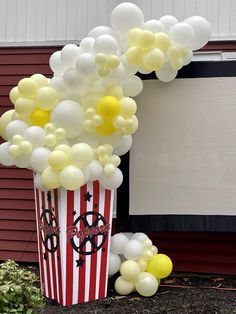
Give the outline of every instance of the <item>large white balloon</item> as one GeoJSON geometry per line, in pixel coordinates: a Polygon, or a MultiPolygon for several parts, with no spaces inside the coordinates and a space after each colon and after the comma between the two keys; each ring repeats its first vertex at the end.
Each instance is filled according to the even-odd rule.
{"type": "Polygon", "coordinates": [[[103,172],[103,168],[100,163],[96,160],[93,160],[88,166],[89,176],[89,180],[91,181],[95,181],[99,179],[103,172]]]}
{"type": "Polygon", "coordinates": [[[192,47],[194,32],[192,26],[188,24],[183,22],[184,23],[178,23],[173,26],[170,30],[169,35],[173,42],[180,45],[184,47],[192,47]]]}
{"type": "Polygon", "coordinates": [[[46,188],[42,181],[42,178],[41,173],[37,172],[34,176],[34,186],[41,191],[44,191],[45,192],[49,190],[47,187],[46,188]]]}
{"type": "Polygon", "coordinates": [[[87,86],[88,82],[86,78],[81,76],[77,71],[76,68],[70,68],[66,70],[63,76],[63,80],[68,89],[72,90],[70,91],[79,92],[84,91],[87,86]]]}
{"type": "Polygon", "coordinates": [[[41,172],[47,167],[48,167],[48,157],[51,152],[50,150],[44,147],[40,147],[34,149],[31,155],[30,162],[31,166],[33,169],[33,170],[41,172]]]}
{"type": "Polygon", "coordinates": [[[66,136],[70,139],[78,136],[82,133],[84,125],[84,112],[82,106],[78,103],[74,101],[70,100],[64,100],[58,104],[56,108],[52,111],[51,116],[51,122],[55,123],[57,127],[61,127],[65,129],[66,131],[66,136]]]}
{"type": "Polygon", "coordinates": [[[138,293],[143,296],[146,297],[148,297],[152,296],[157,292],[158,288],[158,282],[157,280],[151,273],[147,272],[141,272],[138,277],[137,281],[135,283],[135,287],[138,293]]]}
{"type": "Polygon", "coordinates": [[[193,50],[197,50],[201,48],[207,43],[210,38],[211,32],[211,27],[208,21],[204,18],[200,16],[194,16],[187,18],[184,22],[188,24],[193,28],[194,32],[193,42],[192,47],[193,50]]]}
{"type": "Polygon", "coordinates": [[[126,259],[135,260],[135,261],[139,260],[142,256],[144,252],[144,247],[140,242],[140,241],[133,239],[132,239],[128,241],[124,247],[124,253],[123,253],[126,258],[126,259]]]}
{"type": "Polygon", "coordinates": [[[13,159],[8,153],[8,149],[10,145],[10,143],[9,142],[5,142],[0,145],[0,163],[3,165],[8,166],[12,166],[14,164],[14,160],[13,159]]]}
{"type": "Polygon", "coordinates": [[[118,44],[115,38],[110,35],[101,35],[95,39],[94,45],[94,49],[96,53],[100,53],[99,52],[107,54],[117,54],[118,44]]]}
{"type": "Polygon", "coordinates": [[[64,64],[63,63],[61,59],[61,51],[55,51],[51,56],[49,60],[49,65],[52,70],[55,74],[59,75],[63,74],[66,69],[66,65],[64,64]]]}
{"type": "Polygon", "coordinates": [[[124,2],[115,7],[111,15],[111,23],[113,28],[117,34],[122,35],[126,34],[131,28],[137,27],[142,28],[144,23],[144,17],[142,12],[140,8],[134,4],[129,2],[124,2]]]}
{"type": "Polygon", "coordinates": [[[129,238],[123,233],[117,233],[111,237],[111,252],[112,252],[116,254],[123,254],[125,245],[126,245],[129,240],[129,238]]]}
{"type": "Polygon", "coordinates": [[[95,39],[91,37],[93,36],[89,37],[85,37],[85,38],[81,40],[80,44],[80,48],[82,53],[92,53],[94,52],[93,48],[95,40],[95,39]]]}
{"type": "Polygon", "coordinates": [[[114,149],[113,153],[116,155],[121,156],[127,153],[130,149],[132,145],[132,136],[130,135],[126,135],[122,136],[121,140],[121,144],[117,147],[114,149]]]}
{"type": "Polygon", "coordinates": [[[98,37],[105,34],[110,35],[114,37],[115,35],[115,34],[112,28],[111,28],[107,26],[98,26],[94,28],[88,33],[88,36],[96,39],[98,37]]]}
{"type": "Polygon", "coordinates": [[[32,144],[33,147],[39,147],[44,146],[45,142],[45,135],[44,131],[41,127],[37,126],[30,126],[24,133],[24,139],[28,141],[32,144]]]}
{"type": "Polygon", "coordinates": [[[110,252],[109,261],[108,271],[108,275],[112,276],[113,275],[119,271],[121,264],[121,260],[118,254],[117,254],[110,252]]]}
{"type": "Polygon", "coordinates": [[[103,173],[99,179],[100,184],[106,189],[112,190],[118,188],[122,183],[123,179],[123,175],[120,169],[118,168],[117,168],[114,175],[112,176],[108,176],[104,174],[103,173]]]}
{"type": "Polygon", "coordinates": [[[153,20],[148,20],[148,21],[144,23],[144,29],[148,30],[155,33],[160,32],[164,32],[165,30],[163,25],[160,21],[152,19],[153,20]]]}
{"type": "Polygon", "coordinates": [[[163,25],[164,29],[165,32],[168,33],[172,26],[173,26],[178,23],[177,17],[176,19],[174,16],[170,15],[164,15],[166,16],[162,16],[159,20],[159,22],[163,25]]]}
{"type": "Polygon", "coordinates": [[[166,63],[160,71],[157,71],[155,72],[158,79],[163,82],[169,82],[173,80],[174,80],[177,75],[178,71],[173,69],[172,68],[169,64],[170,63],[166,63]]]}
{"type": "Polygon", "coordinates": [[[8,140],[11,140],[14,135],[19,135],[23,136],[25,131],[28,127],[28,124],[20,120],[14,120],[9,123],[6,128],[6,133],[8,140]]]}
{"type": "Polygon", "coordinates": [[[134,97],[138,95],[142,92],[143,88],[143,83],[141,79],[137,76],[130,76],[132,77],[125,78],[122,82],[122,84],[124,95],[132,97],[134,97]]]}
{"type": "Polygon", "coordinates": [[[95,74],[96,70],[96,66],[95,59],[94,55],[90,53],[82,53],[78,58],[76,62],[76,68],[79,75],[83,77],[87,77],[87,78],[95,74]]]}
{"type": "Polygon", "coordinates": [[[61,51],[61,59],[64,64],[69,67],[74,66],[77,58],[80,54],[81,53],[80,49],[77,45],[73,44],[68,44],[64,46],[61,51]]]}

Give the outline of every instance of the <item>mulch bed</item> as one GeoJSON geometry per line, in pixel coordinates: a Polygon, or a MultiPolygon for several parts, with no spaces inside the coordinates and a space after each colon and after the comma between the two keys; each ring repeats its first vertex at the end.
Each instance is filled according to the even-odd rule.
{"type": "MultiPolygon", "coordinates": [[[[88,314],[93,313],[102,314],[106,313],[115,314],[134,314],[139,313],[183,314],[236,314],[236,277],[232,276],[176,273],[161,282],[161,284],[157,292],[153,297],[147,298],[140,296],[137,292],[127,296],[118,296],[114,289],[114,282],[115,278],[109,279],[108,291],[108,295],[106,299],[89,302],[69,307],[64,307],[51,300],[45,298],[45,307],[37,313],[59,314],[62,313],[84,313],[88,314]]],[[[38,269],[35,267],[30,267],[30,270],[35,271],[38,275],[38,269]]]]}

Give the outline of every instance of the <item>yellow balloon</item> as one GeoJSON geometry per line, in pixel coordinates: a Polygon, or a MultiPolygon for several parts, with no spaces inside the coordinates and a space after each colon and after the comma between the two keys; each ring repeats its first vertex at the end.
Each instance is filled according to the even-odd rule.
{"type": "Polygon", "coordinates": [[[16,112],[20,115],[30,115],[33,111],[35,108],[35,104],[34,100],[29,98],[23,97],[18,97],[15,102],[15,108],[16,112]]]}
{"type": "Polygon", "coordinates": [[[139,264],[135,261],[131,260],[127,260],[122,263],[120,267],[120,272],[123,278],[124,279],[128,281],[135,281],[137,280],[140,273],[140,269],[139,264]]]}
{"type": "Polygon", "coordinates": [[[66,134],[66,132],[64,128],[57,128],[55,132],[55,134],[58,140],[63,140],[65,138],[66,134]]]}
{"type": "Polygon", "coordinates": [[[127,50],[126,55],[127,61],[131,64],[138,65],[142,64],[143,52],[143,50],[135,46],[132,47],[127,50]]]}
{"type": "Polygon", "coordinates": [[[37,84],[39,88],[43,87],[47,87],[48,85],[48,80],[44,75],[40,74],[35,74],[30,77],[37,83],[37,84]]]}
{"type": "Polygon", "coordinates": [[[107,64],[109,68],[114,69],[118,67],[120,63],[120,59],[115,55],[110,55],[112,56],[109,56],[107,60],[107,64]]]}
{"type": "Polygon", "coordinates": [[[109,75],[110,71],[108,67],[106,66],[98,66],[97,71],[98,76],[102,77],[103,78],[109,75]]]}
{"type": "Polygon", "coordinates": [[[119,100],[112,96],[105,96],[101,98],[97,104],[97,110],[100,115],[104,117],[110,118],[115,116],[119,114],[120,110],[120,104],[119,100]]]}
{"type": "Polygon", "coordinates": [[[47,136],[46,134],[45,140],[45,144],[50,147],[52,147],[56,145],[57,143],[57,139],[55,134],[48,134],[47,136]]]}
{"type": "Polygon", "coordinates": [[[18,145],[13,144],[9,146],[8,151],[9,155],[12,157],[18,157],[20,154],[20,149],[18,145]]]}
{"type": "Polygon", "coordinates": [[[19,144],[20,154],[23,155],[27,155],[31,153],[32,152],[32,148],[33,148],[31,143],[28,141],[23,140],[23,142],[22,140],[19,144]]]}
{"type": "Polygon", "coordinates": [[[124,98],[120,101],[121,105],[121,114],[125,116],[126,117],[130,117],[136,113],[137,109],[137,105],[135,101],[131,98],[130,97],[126,97],[124,98]]]}
{"type": "Polygon", "coordinates": [[[25,97],[35,97],[37,93],[38,89],[38,86],[36,82],[31,78],[24,78],[20,80],[18,84],[18,89],[21,95],[23,95],[25,97]]]}
{"type": "Polygon", "coordinates": [[[55,108],[59,101],[59,97],[58,93],[54,88],[50,87],[43,87],[38,90],[37,98],[36,100],[39,107],[44,110],[51,110],[55,108]]]}
{"type": "Polygon", "coordinates": [[[116,167],[111,163],[109,163],[105,165],[104,169],[104,173],[108,176],[112,176],[114,175],[116,171],[116,167]]]}
{"type": "Polygon", "coordinates": [[[102,66],[106,65],[107,61],[107,55],[103,53],[97,53],[95,57],[95,59],[96,65],[101,66],[102,66]]]}
{"type": "Polygon", "coordinates": [[[68,155],[64,152],[60,150],[56,150],[51,153],[50,154],[48,158],[48,163],[52,168],[54,170],[60,170],[64,168],[67,165],[68,161],[68,155]]]}
{"type": "Polygon", "coordinates": [[[142,258],[140,258],[137,262],[140,268],[141,273],[142,272],[145,272],[147,268],[148,264],[147,261],[142,258]]]}
{"type": "Polygon", "coordinates": [[[174,70],[180,70],[183,66],[183,59],[181,58],[172,58],[170,62],[171,66],[174,70]]]}
{"type": "Polygon", "coordinates": [[[6,133],[6,128],[9,123],[13,120],[13,115],[15,111],[16,110],[12,109],[10,110],[9,110],[2,114],[2,116],[0,118],[0,136],[6,141],[8,141],[6,133]]]}
{"type": "Polygon", "coordinates": [[[54,150],[56,151],[57,150],[61,151],[68,155],[69,156],[71,149],[72,148],[68,145],[64,144],[59,144],[61,145],[56,146],[54,150]]]}
{"type": "Polygon", "coordinates": [[[165,53],[169,49],[170,45],[170,41],[169,37],[166,33],[160,32],[159,32],[155,34],[155,44],[156,48],[160,49],[161,51],[165,53]]]}
{"type": "Polygon", "coordinates": [[[136,116],[134,114],[133,116],[126,120],[125,123],[126,134],[129,135],[130,135],[136,132],[136,131],[138,127],[138,120],[136,116]]]}
{"type": "Polygon", "coordinates": [[[143,61],[144,66],[149,70],[156,71],[160,70],[164,65],[165,63],[165,57],[163,53],[160,49],[155,48],[144,54],[143,61]]]}
{"type": "Polygon", "coordinates": [[[111,135],[117,131],[117,130],[113,124],[113,123],[112,119],[106,119],[108,118],[104,119],[104,124],[100,126],[97,126],[96,129],[97,133],[101,134],[99,135],[107,136],[111,135]]]}
{"type": "Polygon", "coordinates": [[[75,190],[79,188],[83,185],[84,179],[84,175],[81,169],[73,165],[67,165],[60,173],[60,182],[63,187],[67,190],[75,190]]]}
{"type": "Polygon", "coordinates": [[[49,189],[55,189],[59,187],[60,185],[59,177],[59,173],[58,171],[54,171],[49,165],[47,168],[45,168],[42,174],[42,180],[44,185],[49,189]]]}
{"type": "Polygon", "coordinates": [[[138,38],[140,34],[142,31],[141,29],[137,28],[132,28],[132,29],[128,31],[127,36],[127,42],[129,47],[135,46],[137,44],[138,38]]]}
{"type": "Polygon", "coordinates": [[[71,147],[70,156],[70,162],[77,166],[77,167],[82,168],[86,167],[92,161],[94,157],[94,153],[92,147],[89,145],[85,143],[77,143],[71,147]]]}
{"type": "Polygon", "coordinates": [[[17,86],[13,88],[12,88],[10,92],[9,97],[12,103],[15,104],[15,100],[16,101],[19,96],[20,98],[20,92],[19,94],[18,86],[17,86]]]}
{"type": "Polygon", "coordinates": [[[133,291],[134,287],[134,283],[132,281],[128,281],[126,280],[121,276],[117,278],[115,282],[115,289],[118,294],[123,295],[127,295],[131,293],[133,291]]]}
{"type": "Polygon", "coordinates": [[[148,272],[152,274],[157,278],[160,279],[165,278],[170,275],[171,271],[172,273],[173,265],[171,260],[167,255],[163,254],[155,254],[149,262],[148,264],[147,271],[148,272]]]}
{"type": "Polygon", "coordinates": [[[153,32],[146,30],[145,30],[141,32],[138,37],[138,41],[137,43],[138,47],[143,48],[141,49],[147,50],[153,48],[155,45],[155,34],[153,32]]]}
{"type": "Polygon", "coordinates": [[[39,108],[36,108],[31,114],[30,120],[31,118],[32,125],[43,127],[50,121],[50,112],[48,111],[43,110],[39,108]]]}
{"type": "Polygon", "coordinates": [[[22,136],[18,134],[13,136],[11,142],[12,140],[12,143],[17,145],[21,143],[23,140],[23,136],[22,136]]]}
{"type": "Polygon", "coordinates": [[[106,89],[106,95],[112,96],[118,99],[119,100],[123,98],[124,96],[122,88],[118,85],[113,85],[115,86],[110,86],[110,87],[106,89]]]}

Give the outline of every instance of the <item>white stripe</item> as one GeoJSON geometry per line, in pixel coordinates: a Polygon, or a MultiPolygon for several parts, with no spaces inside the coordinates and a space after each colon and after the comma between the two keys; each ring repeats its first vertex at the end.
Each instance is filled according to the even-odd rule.
{"type": "Polygon", "coordinates": [[[107,236],[108,237],[107,242],[108,240],[107,253],[107,257],[106,274],[105,291],[105,297],[107,293],[108,277],[108,270],[109,264],[110,248],[111,237],[112,227],[112,221],[113,211],[114,195],[114,190],[111,190],[110,205],[110,209],[109,207],[110,212],[110,216],[109,219],[110,229],[107,236]]]}
{"type": "MultiPolygon", "coordinates": [[[[78,300],[79,282],[79,273],[80,267],[76,267],[77,263],[76,262],[79,258],[79,253],[74,250],[73,251],[73,292],[73,304],[78,304],[78,300]]],[[[74,192],[74,210],[76,211],[76,215],[74,217],[74,222],[80,215],[80,189],[79,189],[75,191],[74,192]]],[[[74,242],[77,238],[75,235],[74,240],[74,242]]]]}
{"type": "MultiPolygon", "coordinates": [[[[52,255],[49,251],[47,252],[49,267],[50,284],[51,288],[51,298],[54,299],[54,291],[53,278],[53,274],[54,270],[52,266],[52,255]]],[[[47,192],[45,192],[45,206],[47,210],[50,210],[49,207],[47,196],[47,192]]],[[[51,248],[51,242],[49,241],[47,241],[46,245],[47,245],[50,250],[51,248]]],[[[51,214],[47,213],[47,221],[50,222],[50,215],[51,214]]]]}
{"type": "MultiPolygon", "coordinates": [[[[48,297],[49,297],[48,288],[47,272],[46,261],[44,258],[44,254],[46,251],[43,243],[40,237],[40,240],[42,244],[42,251],[43,263],[44,275],[45,291],[45,296],[48,297]]],[[[39,211],[40,209],[40,215],[39,215],[41,218],[42,210],[42,193],[44,192],[39,191],[39,202],[40,206],[39,211]]]]}
{"type": "MultiPolygon", "coordinates": [[[[89,300],[90,282],[90,278],[91,272],[90,274],[91,259],[91,255],[84,255],[86,268],[85,273],[85,291],[84,300],[85,302],[89,300]]],[[[87,212],[93,211],[93,196],[90,200],[90,202],[88,201],[86,202],[87,208],[87,212]]],[[[92,196],[93,194],[93,184],[92,182],[88,182],[87,185],[87,190],[92,196]]],[[[92,248],[91,243],[90,241],[87,241],[86,246],[86,251],[89,252],[90,252],[92,248]]],[[[90,226],[92,225],[92,215],[88,215],[87,218],[87,220],[90,226]]]]}
{"type": "Polygon", "coordinates": [[[66,235],[67,223],[67,192],[64,188],[59,188],[58,191],[58,201],[59,223],[61,230],[60,235],[61,251],[61,255],[60,257],[62,269],[61,268],[62,276],[62,285],[63,305],[66,305],[66,265],[67,245],[67,239],[66,235]]]}
{"type": "MultiPolygon", "coordinates": [[[[96,288],[95,299],[98,299],[99,297],[99,288],[100,280],[101,266],[102,248],[97,252],[97,265],[96,282],[96,288]]],[[[104,187],[103,189],[99,183],[99,212],[103,217],[104,215],[105,197],[104,190],[105,192],[104,187]]]]}
{"type": "MultiPolygon", "coordinates": [[[[58,301],[61,302],[59,294],[59,285],[58,268],[58,263],[57,254],[59,247],[60,243],[58,243],[57,249],[54,253],[55,267],[56,284],[55,290],[56,288],[57,292],[58,301]]],[[[56,211],[55,202],[54,191],[52,191],[51,194],[51,202],[53,209],[54,207],[54,212],[55,218],[57,221],[58,224],[58,221],[56,217],[56,211]]],[[[54,245],[56,245],[56,237],[54,237],[54,245]]]]}

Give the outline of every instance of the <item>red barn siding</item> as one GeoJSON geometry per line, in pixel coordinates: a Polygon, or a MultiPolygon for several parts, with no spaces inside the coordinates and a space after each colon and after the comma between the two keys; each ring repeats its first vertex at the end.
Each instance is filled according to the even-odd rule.
{"type": "MultiPolygon", "coordinates": [[[[12,167],[6,167],[0,166],[0,261],[9,258],[19,261],[37,262],[38,258],[37,253],[37,245],[32,175],[31,171],[12,167]]],[[[236,274],[236,250],[235,246],[236,238],[236,233],[197,233],[185,232],[174,233],[156,232],[149,234],[153,241],[158,247],[160,252],[169,255],[172,259],[174,263],[174,271],[182,271],[236,274]]],[[[60,48],[0,48],[0,115],[4,112],[12,108],[8,95],[11,88],[15,86],[21,78],[29,76],[36,73],[41,73],[49,77],[51,73],[48,63],[50,55],[60,48]]],[[[220,50],[219,44],[210,43],[205,49],[213,50],[215,49],[220,50]]],[[[230,43],[224,46],[224,50],[236,50],[236,44],[230,43]]],[[[117,228],[114,221],[114,229],[117,228]]]]}

